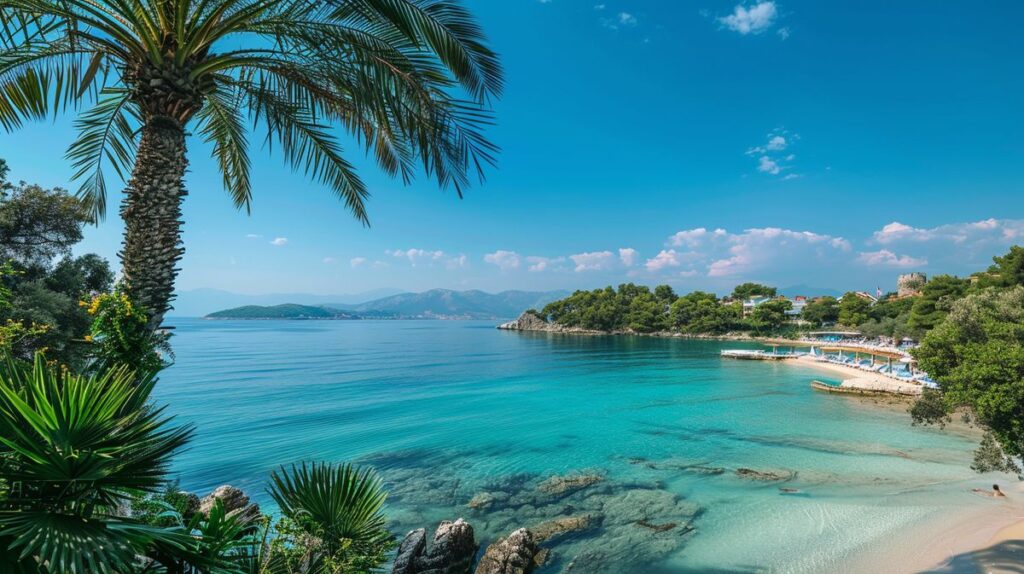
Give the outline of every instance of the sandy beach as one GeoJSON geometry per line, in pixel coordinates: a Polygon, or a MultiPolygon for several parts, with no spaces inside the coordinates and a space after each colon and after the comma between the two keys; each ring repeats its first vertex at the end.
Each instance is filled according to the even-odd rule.
{"type": "MultiPolygon", "coordinates": [[[[1019,574],[1024,571],[1024,484],[1002,482],[1001,486],[1007,493],[1007,498],[997,499],[978,495],[977,506],[956,515],[944,515],[902,532],[897,536],[881,541],[850,559],[848,572],[881,573],[980,574],[1019,574]]],[[[991,485],[979,477],[977,488],[986,488],[991,485]]]]}
{"type": "MultiPolygon", "coordinates": [[[[1000,486],[1007,494],[1007,498],[993,498],[976,494],[977,504],[956,515],[944,515],[903,532],[900,536],[885,540],[853,557],[848,565],[849,572],[880,573],[989,574],[1024,574],[1024,482],[1000,482],[1000,486]]],[[[805,356],[792,360],[798,364],[815,367],[845,376],[843,381],[858,388],[916,395],[905,388],[919,386],[846,366],[823,362],[805,356]]],[[[980,475],[976,483],[965,487],[965,491],[975,488],[989,489],[992,483],[980,475]]]]}
{"type": "Polygon", "coordinates": [[[877,373],[873,373],[845,365],[841,365],[817,360],[811,356],[805,355],[791,360],[799,364],[819,368],[843,375],[841,387],[865,391],[890,393],[913,396],[921,394],[922,389],[921,385],[900,380],[877,373]]]}

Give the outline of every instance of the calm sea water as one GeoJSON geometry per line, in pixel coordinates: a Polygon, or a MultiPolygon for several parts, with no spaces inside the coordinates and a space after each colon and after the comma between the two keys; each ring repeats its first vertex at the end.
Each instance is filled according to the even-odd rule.
{"type": "Polygon", "coordinates": [[[522,526],[536,526],[560,517],[585,517],[586,528],[550,538],[551,559],[542,572],[637,572],[740,571],[837,572],[851,555],[913,526],[978,502],[965,491],[992,479],[975,475],[967,468],[976,436],[912,427],[904,408],[812,392],[808,382],[831,375],[795,365],[721,360],[718,351],[742,344],[644,338],[578,337],[502,332],[483,322],[401,321],[210,321],[178,319],[173,342],[178,362],[164,374],[155,394],[180,419],[197,425],[196,440],[174,463],[184,488],[202,492],[226,482],[243,488],[267,505],[263,482],[271,468],[308,459],[357,462],[376,466],[393,490],[387,510],[396,534],[462,516],[472,523],[483,542],[522,526]],[[600,481],[580,490],[544,488],[550,476],[600,476],[600,481]],[[786,481],[758,481],[737,476],[740,467],[783,475],[786,481]],[[486,509],[467,507],[474,496],[486,509]]]}

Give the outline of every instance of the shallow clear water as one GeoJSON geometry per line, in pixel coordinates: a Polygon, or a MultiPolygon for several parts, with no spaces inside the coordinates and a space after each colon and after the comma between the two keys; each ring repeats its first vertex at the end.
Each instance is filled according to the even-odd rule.
{"type": "Polygon", "coordinates": [[[371,463],[387,478],[392,490],[388,512],[397,533],[461,516],[472,522],[482,542],[521,526],[533,526],[560,516],[589,516],[589,528],[550,539],[551,559],[542,572],[560,572],[574,562],[573,572],[838,571],[852,554],[923,521],[955,512],[977,500],[965,491],[992,478],[975,476],[968,467],[976,436],[912,427],[904,408],[810,391],[809,381],[834,376],[806,367],[769,362],[722,360],[718,351],[750,344],[623,337],[580,337],[502,332],[483,322],[403,321],[208,321],[179,319],[173,342],[178,362],[163,375],[156,394],[179,419],[197,424],[196,439],[174,464],[185,488],[202,492],[224,483],[237,485],[267,504],[262,481],[275,466],[310,459],[371,463]],[[598,475],[602,481],[574,492],[547,494],[540,483],[553,475],[598,475]],[[785,482],[749,480],[735,475],[740,467],[790,476],[785,482]],[[466,507],[482,491],[494,500],[485,512],[466,507]]]}

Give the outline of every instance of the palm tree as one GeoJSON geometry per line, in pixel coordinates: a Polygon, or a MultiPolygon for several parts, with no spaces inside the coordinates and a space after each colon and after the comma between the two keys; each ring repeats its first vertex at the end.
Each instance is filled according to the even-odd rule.
{"type": "Polygon", "coordinates": [[[0,126],[13,131],[26,120],[54,116],[70,106],[89,105],[78,120],[79,136],[67,151],[82,185],[79,193],[97,219],[104,217],[107,196],[102,166],[109,163],[119,175],[130,173],[120,211],[126,226],[121,262],[128,295],[149,312],[151,329],[158,327],[171,302],[178,261],[182,257],[181,204],[187,193],[183,181],[187,166],[186,135],[193,130],[211,146],[226,188],[238,209],[251,209],[249,135],[260,135],[267,146],[277,145],[288,163],[337,193],[357,219],[367,224],[367,190],[339,145],[335,125],[366,149],[383,171],[408,183],[418,169],[459,193],[494,160],[496,149],[480,131],[491,122],[490,103],[503,86],[500,66],[473,17],[454,0],[20,0],[4,0],[0,18],[0,126]]]}

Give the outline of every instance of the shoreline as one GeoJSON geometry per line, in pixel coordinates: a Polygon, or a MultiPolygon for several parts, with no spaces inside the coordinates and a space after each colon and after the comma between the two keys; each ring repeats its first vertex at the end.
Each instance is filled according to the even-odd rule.
{"type": "MultiPolygon", "coordinates": [[[[1018,483],[1002,486],[1007,493],[1006,499],[994,499],[976,495],[978,505],[956,511],[940,512],[892,537],[882,539],[854,553],[848,563],[848,572],[895,572],[945,574],[993,574],[1019,572],[1024,553],[1024,484],[1018,483]]],[[[966,490],[976,487],[985,488],[991,485],[979,479],[964,486],[966,490]]]]}
{"type": "Polygon", "coordinates": [[[849,378],[844,378],[839,388],[857,392],[883,393],[902,396],[917,396],[921,394],[923,389],[923,385],[903,381],[877,373],[873,373],[848,366],[816,360],[808,356],[801,356],[786,360],[805,366],[814,367],[844,375],[849,378]]]}
{"type": "MultiPolygon", "coordinates": [[[[1024,482],[1000,483],[1008,498],[997,499],[974,495],[978,499],[976,505],[955,511],[941,512],[892,538],[881,540],[853,554],[848,565],[850,572],[912,572],[942,574],[1008,574],[1020,572],[1020,564],[1024,562],[1024,482]]],[[[851,376],[857,379],[888,379],[880,382],[884,387],[890,383],[912,385],[868,373],[852,367],[817,361],[809,357],[800,357],[792,360],[797,364],[851,376]]],[[[965,491],[975,488],[991,488],[990,478],[982,479],[980,475],[965,486],[965,491]]],[[[886,392],[889,396],[906,399],[911,398],[906,393],[886,392]]]]}

